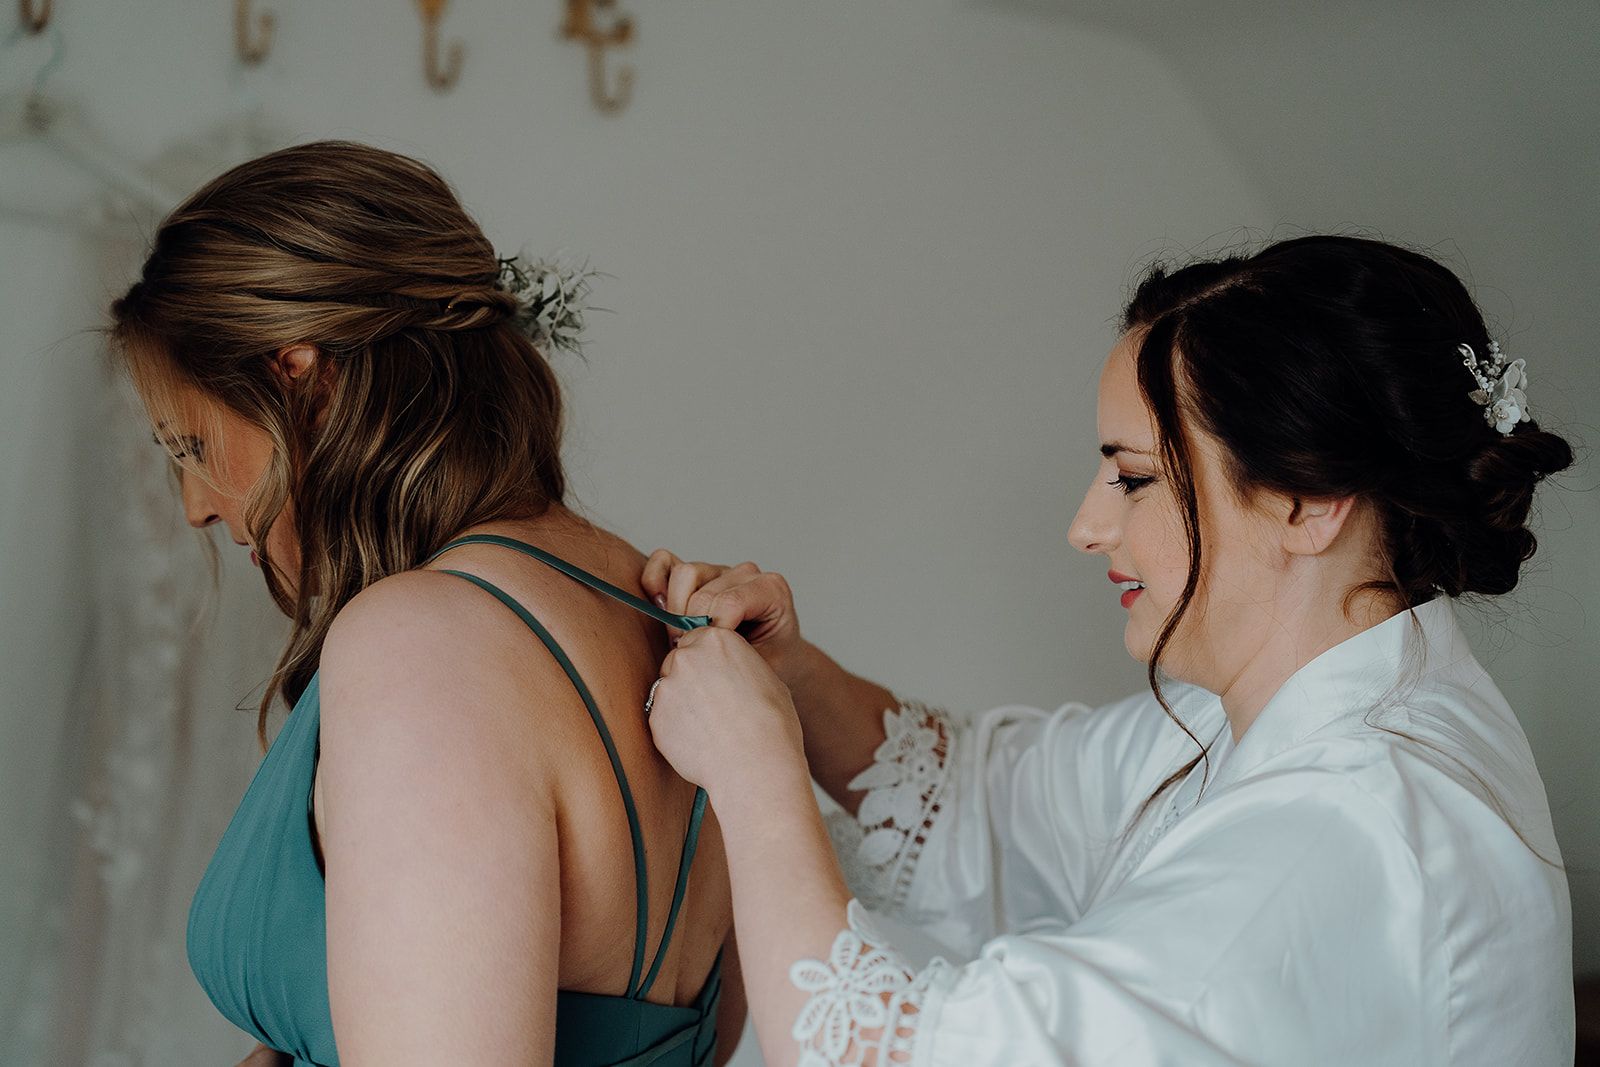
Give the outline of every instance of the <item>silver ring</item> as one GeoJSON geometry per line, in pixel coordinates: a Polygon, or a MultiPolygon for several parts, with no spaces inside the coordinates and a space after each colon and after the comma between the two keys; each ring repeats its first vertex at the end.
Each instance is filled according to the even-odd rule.
{"type": "Polygon", "coordinates": [[[658,677],[652,685],[650,689],[643,707],[645,717],[648,718],[652,710],[657,688],[663,679],[658,677]]]}

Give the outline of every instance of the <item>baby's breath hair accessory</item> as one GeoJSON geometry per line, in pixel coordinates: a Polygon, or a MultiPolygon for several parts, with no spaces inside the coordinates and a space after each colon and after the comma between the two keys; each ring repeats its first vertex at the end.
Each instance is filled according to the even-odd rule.
{"type": "Polygon", "coordinates": [[[575,268],[556,261],[528,259],[520,254],[499,259],[498,286],[513,296],[520,306],[514,317],[515,324],[540,348],[562,349],[581,354],[582,342],[579,336],[583,330],[591,279],[603,275],[584,266],[575,268]]]}
{"type": "Polygon", "coordinates": [[[1531,420],[1525,390],[1527,382],[1524,359],[1506,360],[1497,341],[1488,342],[1488,355],[1480,360],[1471,346],[1464,343],[1457,346],[1464,363],[1480,386],[1468,394],[1470,399],[1483,406],[1486,421],[1502,434],[1509,434],[1518,423],[1531,420]]]}

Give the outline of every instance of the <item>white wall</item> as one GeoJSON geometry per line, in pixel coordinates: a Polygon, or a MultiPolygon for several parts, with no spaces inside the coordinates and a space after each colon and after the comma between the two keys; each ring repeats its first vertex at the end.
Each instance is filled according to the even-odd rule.
{"type": "MultiPolygon", "coordinates": [[[[1280,161],[1317,156],[1318,133],[1285,123],[1283,145],[1251,142],[1229,118],[1234,83],[1207,83],[1150,27],[1064,4],[955,3],[621,4],[639,18],[637,98],[622,116],[601,117],[587,102],[582,52],[556,40],[557,4],[453,4],[445,32],[469,45],[461,86],[441,97],[422,86],[411,4],[266,5],[281,16],[277,43],[265,67],[243,72],[231,60],[229,5],[153,0],[142,5],[58,5],[67,50],[50,85],[79,95],[128,154],[144,158],[255,101],[297,138],[352,136],[423,156],[441,167],[502,248],[572,249],[616,276],[596,296],[617,314],[595,317],[589,363],[563,362],[574,418],[568,453],[581,502],[645,550],[662,544],[698,558],[757,561],[791,576],[809,635],[849,664],[911,693],[960,706],[1109,698],[1143,683],[1121,652],[1119,615],[1096,566],[1068,549],[1065,528],[1094,463],[1093,389],[1119,300],[1136,267],[1156,251],[1202,245],[1239,228],[1355,221],[1424,243],[1458,234],[1438,217],[1412,213],[1427,193],[1340,199],[1346,190],[1377,185],[1355,161],[1346,182],[1301,191],[1280,161]]],[[[1542,695],[1542,666],[1507,679],[1565,815],[1568,854],[1594,848],[1580,783],[1594,759],[1593,734],[1574,724],[1576,689],[1542,695]]],[[[1512,230],[1482,230],[1470,264],[1540,316],[1529,327],[1575,340],[1572,264],[1544,261],[1512,230]]],[[[0,326],[0,393],[26,387],[55,325],[41,326],[29,302],[7,300],[0,326]]],[[[1576,343],[1549,353],[1520,333],[1508,347],[1531,358],[1536,402],[1557,405],[1555,384],[1584,385],[1576,343]]],[[[20,512],[62,513],[55,476],[1,479],[0,530],[20,530],[20,512]]],[[[1581,604],[1597,604],[1593,563],[1555,532],[1549,574],[1581,604]]],[[[63,293],[75,284],[70,261],[38,261],[0,230],[0,283],[9,290],[24,271],[49,271],[63,293]]],[[[12,677],[48,687],[20,652],[26,624],[0,611],[0,692],[15,693],[12,677]]],[[[0,188],[51,199],[46,164],[0,149],[0,188]]],[[[34,41],[0,53],[0,89],[27,81],[45,51],[34,41]]],[[[1354,69],[1333,78],[1316,122],[1336,121],[1361,80],[1354,69]]],[[[30,753],[10,732],[0,762],[0,797],[30,753]]],[[[24,546],[0,544],[0,578],[31,566],[24,546]]],[[[1579,618],[1569,612],[1556,630],[1555,660],[1570,653],[1579,618]]],[[[1,425],[0,450],[10,468],[21,453],[12,424],[1,425]]],[[[1600,966],[1592,921],[1581,916],[1587,966],[1600,966]]],[[[1549,169],[1569,166],[1558,145],[1534,140],[1549,169]]],[[[1302,42],[1285,32],[1262,47],[1302,42]]]]}

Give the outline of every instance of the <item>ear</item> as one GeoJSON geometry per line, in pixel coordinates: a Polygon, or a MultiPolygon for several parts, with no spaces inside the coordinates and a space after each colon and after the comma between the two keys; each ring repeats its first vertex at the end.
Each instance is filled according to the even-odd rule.
{"type": "Polygon", "coordinates": [[[300,379],[303,375],[316,369],[321,361],[321,354],[314,345],[299,343],[281,347],[271,359],[272,368],[284,384],[300,379]]]}
{"type": "Polygon", "coordinates": [[[1352,496],[1318,499],[1282,498],[1279,522],[1282,548],[1290,554],[1312,556],[1326,551],[1336,540],[1349,520],[1356,506],[1356,498],[1352,496]]]}
{"type": "Polygon", "coordinates": [[[297,383],[317,382],[317,391],[314,406],[314,423],[320,425],[326,401],[331,365],[316,346],[308,343],[297,343],[282,347],[271,358],[270,363],[273,373],[286,388],[297,383]]]}

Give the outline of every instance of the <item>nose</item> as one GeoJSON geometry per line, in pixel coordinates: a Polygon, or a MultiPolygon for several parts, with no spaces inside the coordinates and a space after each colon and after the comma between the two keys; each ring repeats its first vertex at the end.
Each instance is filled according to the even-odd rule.
{"type": "Polygon", "coordinates": [[[185,470],[180,475],[182,501],[186,519],[192,527],[203,528],[214,524],[220,520],[220,515],[213,506],[208,490],[201,481],[185,470]]]}
{"type": "Polygon", "coordinates": [[[1069,528],[1069,542],[1078,550],[1088,553],[1108,554],[1118,546],[1120,534],[1115,501],[1106,499],[1096,490],[1106,490],[1097,477],[1087,490],[1069,528]]]}

